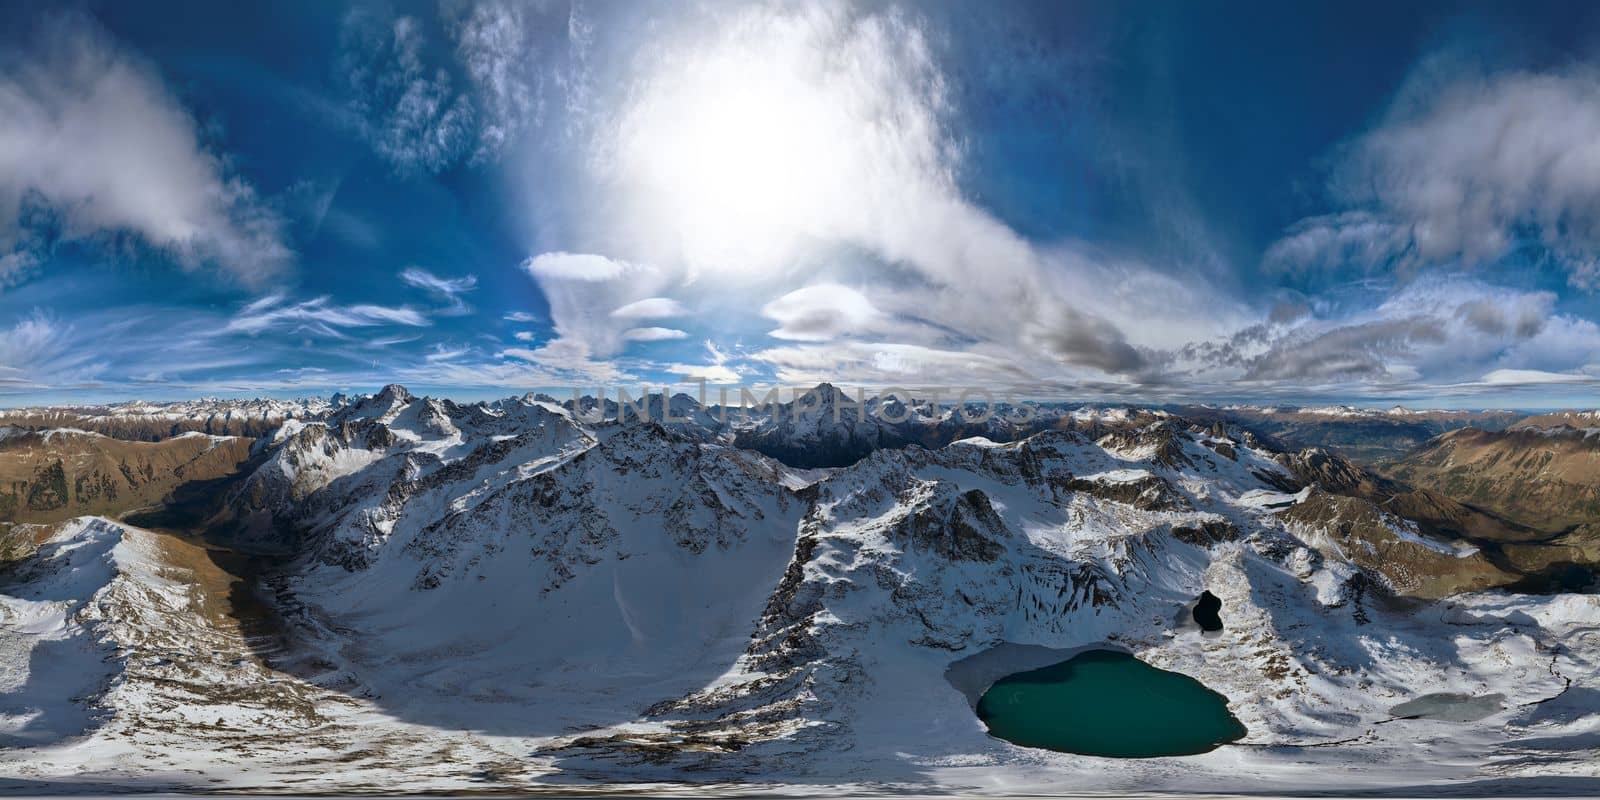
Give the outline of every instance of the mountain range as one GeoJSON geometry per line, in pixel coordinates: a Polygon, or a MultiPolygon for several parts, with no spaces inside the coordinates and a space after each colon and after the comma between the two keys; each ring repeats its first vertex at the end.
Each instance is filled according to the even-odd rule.
{"type": "Polygon", "coordinates": [[[911,791],[1302,791],[1337,771],[1359,787],[1410,794],[1471,785],[1481,792],[1598,788],[1591,743],[1600,715],[1592,504],[1600,440],[1567,418],[1429,417],[1444,429],[1397,458],[1360,461],[1318,439],[1340,416],[1319,413],[1308,427],[1251,424],[1251,414],[1044,404],[977,418],[949,405],[887,400],[859,415],[824,384],[820,404],[724,412],[685,395],[647,399],[648,421],[601,400],[565,402],[533,395],[471,405],[413,395],[399,385],[341,402],[215,402],[9,412],[0,457],[14,500],[0,508],[0,786],[16,792],[112,789],[363,792],[401,785],[421,791],[510,791],[642,783],[911,791]],[[991,736],[973,709],[999,677],[1061,661],[1090,647],[1122,650],[1219,691],[1248,733],[1234,744],[1185,758],[1104,759],[1020,747],[991,736]],[[1203,630],[1191,612],[1204,595],[1220,603],[1221,630],[1203,630]],[[1543,486],[1533,503],[1495,486],[1543,486]],[[1397,713],[1420,699],[1433,711],[1397,713]]]}

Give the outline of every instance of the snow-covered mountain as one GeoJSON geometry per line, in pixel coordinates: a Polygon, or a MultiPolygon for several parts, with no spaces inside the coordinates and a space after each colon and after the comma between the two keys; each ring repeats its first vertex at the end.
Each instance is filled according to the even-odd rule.
{"type": "MultiPolygon", "coordinates": [[[[932,448],[902,440],[837,469],[799,469],[737,445],[741,431],[764,430],[781,442],[861,441],[885,429],[811,426],[759,419],[729,427],[685,395],[668,399],[679,422],[587,421],[569,405],[535,396],[465,406],[389,387],[310,420],[290,419],[270,436],[223,503],[233,546],[278,554],[253,559],[264,593],[230,580],[229,555],[102,518],[0,531],[4,674],[12,681],[0,717],[19,746],[0,753],[0,773],[25,789],[45,775],[170,788],[292,786],[299,790],[528,788],[553,782],[712,781],[1017,792],[1155,789],[1289,791],[1323,786],[1330,771],[1357,787],[1422,788],[1445,781],[1542,781],[1557,773],[1592,779],[1600,605],[1593,594],[1523,595],[1497,590],[1523,577],[1466,541],[1448,504],[1417,498],[1328,453],[1282,452],[1238,427],[1128,410],[1058,409],[1048,427],[1004,441],[974,436],[932,448]],[[1220,691],[1249,732],[1240,742],[1200,756],[1144,760],[1101,759],[1022,748],[989,736],[972,705],[993,680],[1093,647],[1119,648],[1220,691]],[[1472,697],[1482,718],[1450,722],[1451,710],[1398,720],[1394,706],[1440,692],[1472,697]],[[1189,613],[1203,591],[1221,599],[1222,632],[1202,632],[1189,613]],[[1432,508],[1419,523],[1398,511],[1432,508]]],[[[904,409],[935,430],[948,409],[904,409]]]]}
{"type": "Polygon", "coordinates": [[[127,440],[157,441],[192,432],[221,436],[259,437],[267,434],[289,419],[317,419],[336,405],[318,397],[291,401],[268,399],[208,399],[161,403],[138,401],[96,406],[66,406],[0,409],[0,424],[33,430],[56,429],[79,429],[127,440]]]}

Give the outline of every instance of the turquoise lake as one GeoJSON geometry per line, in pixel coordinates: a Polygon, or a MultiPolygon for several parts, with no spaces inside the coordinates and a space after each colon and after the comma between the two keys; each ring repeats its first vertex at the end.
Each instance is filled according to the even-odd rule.
{"type": "Polygon", "coordinates": [[[1054,665],[1004,677],[982,694],[976,711],[994,736],[1019,745],[1077,754],[1129,758],[1142,758],[1199,754],[1243,737],[1248,731],[1228,710],[1226,698],[1185,675],[1155,668],[1126,653],[1094,649],[1054,665]]]}

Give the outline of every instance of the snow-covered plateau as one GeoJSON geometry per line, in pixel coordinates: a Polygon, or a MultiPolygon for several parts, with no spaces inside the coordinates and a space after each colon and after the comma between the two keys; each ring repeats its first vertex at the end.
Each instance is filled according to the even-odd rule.
{"type": "Polygon", "coordinates": [[[936,408],[916,408],[912,424],[947,431],[923,448],[900,431],[765,418],[721,427],[706,408],[678,408],[679,423],[582,421],[568,405],[533,396],[465,406],[391,388],[350,403],[285,415],[215,506],[211,540],[95,516],[0,531],[0,791],[455,792],[695,785],[727,792],[1037,794],[1117,793],[1595,793],[1600,787],[1600,598],[1590,594],[1521,594],[1485,554],[1317,480],[1306,464],[1330,474],[1326,456],[1282,453],[1240,430],[1153,412],[1066,411],[1024,430],[976,435],[936,408]],[[990,736],[972,705],[989,682],[1096,646],[1122,650],[1221,692],[1248,735],[1203,755],[1148,759],[1102,758],[1023,748],[990,736]],[[740,445],[758,441],[790,453],[809,443],[846,451],[865,437],[884,443],[847,466],[800,469],[740,445]],[[1189,613],[1203,591],[1220,598],[1224,630],[1203,633],[1189,613]],[[1435,697],[1420,716],[1396,716],[1395,706],[1443,694],[1467,696],[1472,715],[1435,697]]]}

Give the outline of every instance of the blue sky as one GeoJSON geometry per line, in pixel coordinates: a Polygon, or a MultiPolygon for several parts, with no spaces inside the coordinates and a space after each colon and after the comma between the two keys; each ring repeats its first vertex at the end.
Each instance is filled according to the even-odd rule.
{"type": "Polygon", "coordinates": [[[981,386],[1070,399],[1176,402],[1196,400],[1524,407],[1594,405],[1600,350],[1600,13],[1587,4],[1337,3],[536,3],[447,1],[434,3],[9,3],[0,9],[0,404],[370,390],[389,381],[460,398],[696,379],[751,385],[981,386]]]}

